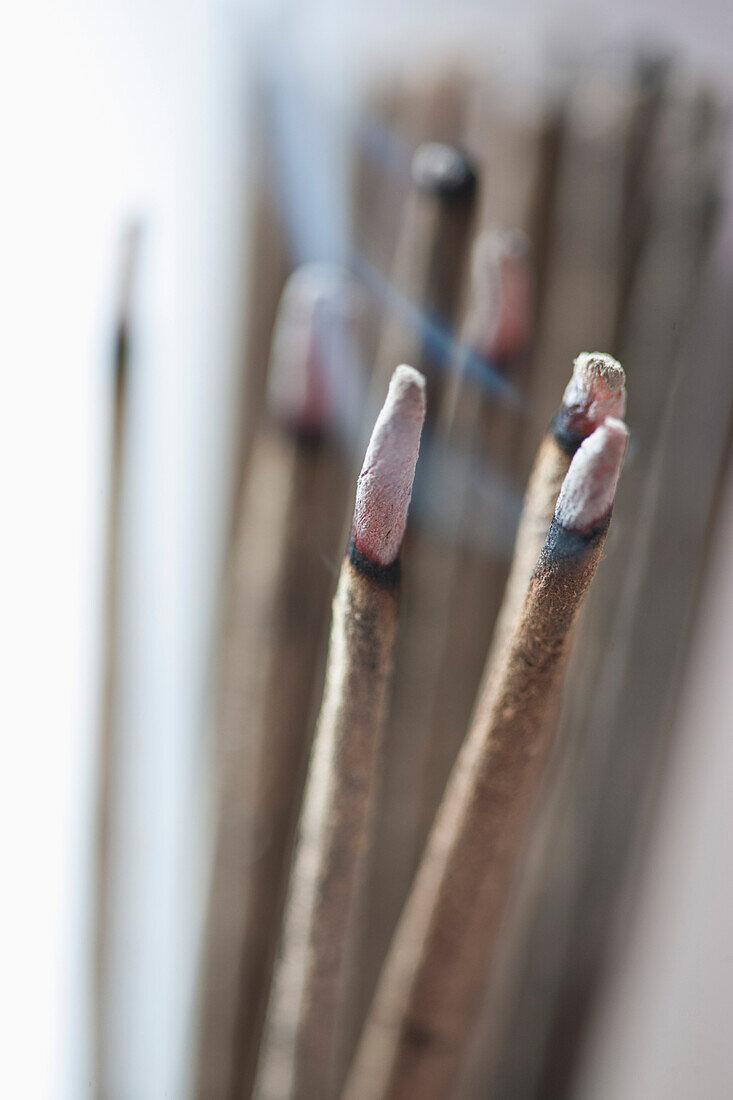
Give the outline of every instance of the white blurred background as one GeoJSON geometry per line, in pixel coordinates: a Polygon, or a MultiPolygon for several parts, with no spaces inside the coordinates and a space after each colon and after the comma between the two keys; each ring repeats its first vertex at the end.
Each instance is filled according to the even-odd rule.
{"type": "MultiPolygon", "coordinates": [[[[401,37],[440,24],[459,40],[479,18],[526,60],[556,9],[537,0],[489,4],[281,2],[235,3],[203,0],[51,3],[47,0],[6,9],[0,36],[3,152],[1,222],[3,400],[0,439],[4,510],[2,617],[5,651],[0,699],[3,757],[0,821],[4,896],[1,907],[2,1095],[33,1100],[73,1100],[91,1094],[87,971],[93,780],[110,385],[111,316],[120,234],[130,217],[144,222],[131,400],[133,435],[127,485],[123,700],[127,740],[122,870],[128,901],[116,950],[122,1019],[114,1100],[177,1100],[186,1096],[192,987],[209,837],[201,730],[206,726],[212,641],[234,431],[233,399],[241,334],[246,223],[248,59],[278,46],[278,57],[334,103],[348,102],[354,70],[401,37]]],[[[631,1098],[733,1096],[733,1049],[720,1030],[733,1011],[733,949],[730,928],[733,685],[727,670],[733,650],[733,581],[726,544],[733,536],[733,486],[729,485],[679,718],[683,732],[659,820],[634,941],[620,957],[616,984],[603,1011],[604,1041],[588,1055],[586,1095],[631,1098]]],[[[587,28],[647,33],[691,52],[698,64],[729,84],[733,70],[733,6],[719,0],[619,1],[612,12],[598,2],[572,9],[579,38],[587,28]]]]}

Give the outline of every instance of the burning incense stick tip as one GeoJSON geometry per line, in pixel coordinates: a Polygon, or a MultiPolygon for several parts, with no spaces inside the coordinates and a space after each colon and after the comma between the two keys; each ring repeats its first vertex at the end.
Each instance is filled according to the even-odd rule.
{"type": "Polygon", "coordinates": [[[397,559],[405,527],[426,404],[424,377],[411,367],[403,365],[394,370],[387,397],[375,424],[358,481],[352,532],[354,547],[373,563],[386,568],[397,559]]]}
{"type": "Polygon", "coordinates": [[[565,428],[584,436],[589,434],[608,417],[622,417],[625,412],[626,401],[625,376],[622,366],[608,354],[596,352],[583,352],[575,359],[573,374],[563,396],[562,419],[565,428]]]}
{"type": "Polygon", "coordinates": [[[458,149],[450,145],[435,143],[424,143],[415,152],[412,162],[412,181],[418,189],[447,198],[471,197],[477,188],[476,172],[470,160],[458,149]]]}
{"type": "Polygon", "coordinates": [[[582,443],[573,458],[559,494],[555,511],[555,521],[566,530],[582,533],[591,531],[609,515],[614,500],[617,482],[627,443],[628,432],[624,423],[618,419],[609,417],[582,443]]]}

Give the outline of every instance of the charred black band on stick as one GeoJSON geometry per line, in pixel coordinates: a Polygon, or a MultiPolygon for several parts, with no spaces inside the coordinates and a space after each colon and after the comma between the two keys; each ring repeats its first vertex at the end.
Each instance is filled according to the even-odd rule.
{"type": "Polygon", "coordinates": [[[311,759],[285,917],[281,956],[276,970],[255,1093],[259,1100],[326,1100],[336,1094],[339,1047],[347,971],[353,944],[355,905],[363,877],[368,821],[373,799],[376,759],[381,737],[396,625],[400,547],[404,531],[425,411],[425,382],[418,372],[403,365],[395,370],[385,403],[375,425],[358,483],[351,541],[342,568],[334,604],[326,683],[311,759]]]}
{"type": "Polygon", "coordinates": [[[407,1097],[440,1100],[453,1093],[480,1004],[486,974],[492,964],[497,932],[518,860],[531,801],[537,787],[550,739],[544,713],[559,684],[567,639],[577,611],[600,560],[627,438],[623,422],[609,417],[578,449],[563,483],[550,529],[535,569],[519,620],[478,702],[473,724],[454,768],[410,896],[391,947],[344,1094],[345,1100],[395,1100],[407,1097]]]}

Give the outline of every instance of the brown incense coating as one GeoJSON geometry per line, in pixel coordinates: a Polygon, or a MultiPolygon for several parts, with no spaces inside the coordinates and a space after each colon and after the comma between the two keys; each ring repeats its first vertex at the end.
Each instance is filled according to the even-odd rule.
{"type": "Polygon", "coordinates": [[[551,739],[544,713],[558,686],[569,631],[600,557],[607,524],[588,536],[570,534],[553,523],[513,636],[482,692],[471,728],[452,773],[411,894],[390,949],[345,1092],[344,1100],[402,1100],[406,1097],[439,1100],[451,1095],[476,1015],[523,836],[528,813],[551,739]]]}
{"type": "Polygon", "coordinates": [[[348,558],[344,562],[334,604],[327,677],[311,762],[286,914],[280,960],[276,970],[255,1093],[258,1100],[326,1100],[336,1094],[341,1016],[358,894],[363,879],[368,823],[372,808],[376,761],[381,738],[397,618],[398,586],[367,575],[348,558]]]}

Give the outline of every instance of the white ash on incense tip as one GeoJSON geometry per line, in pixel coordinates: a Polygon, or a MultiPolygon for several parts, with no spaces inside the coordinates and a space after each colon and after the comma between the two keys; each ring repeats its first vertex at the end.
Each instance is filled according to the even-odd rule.
{"type": "Polygon", "coordinates": [[[594,432],[583,441],[573,458],[559,494],[555,510],[555,521],[569,531],[586,532],[598,525],[609,513],[614,500],[617,483],[627,444],[628,432],[625,424],[617,418],[608,417],[594,432]]]}
{"type": "Polygon", "coordinates": [[[401,364],[394,372],[385,402],[377,418],[358,480],[352,534],[354,546],[371,561],[380,566],[390,566],[397,558],[405,529],[426,406],[426,389],[424,376],[413,368],[401,364]]]}

